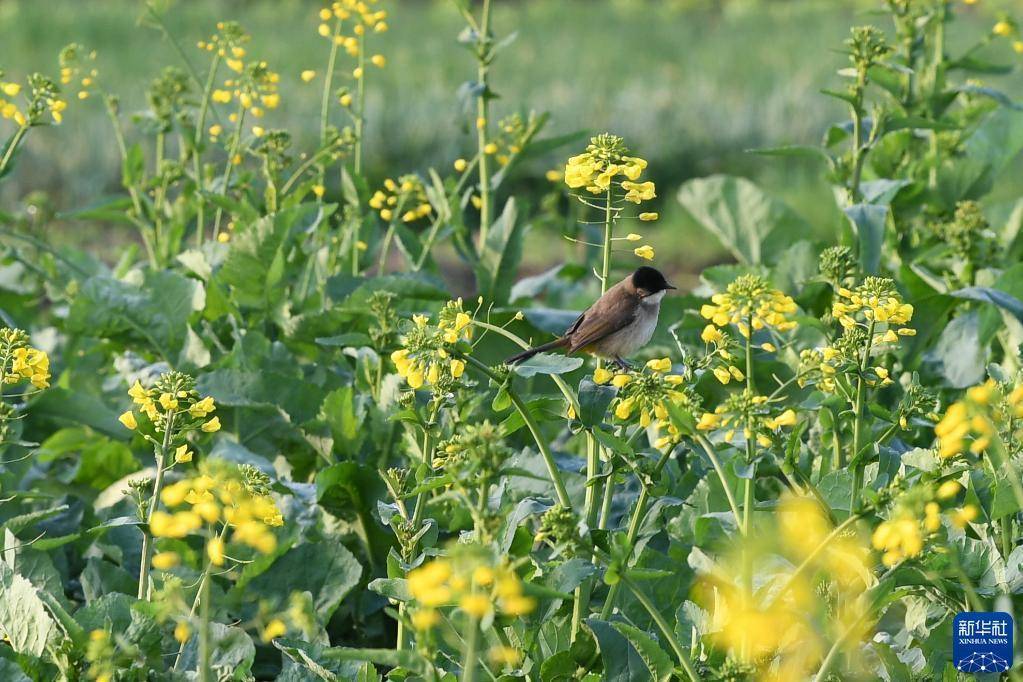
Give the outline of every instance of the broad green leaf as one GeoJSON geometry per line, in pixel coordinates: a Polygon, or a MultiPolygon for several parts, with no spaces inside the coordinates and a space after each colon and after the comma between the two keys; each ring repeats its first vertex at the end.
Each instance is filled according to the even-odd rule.
{"type": "Polygon", "coordinates": [[[690,180],[679,189],[677,199],[699,224],[714,235],[741,263],[758,264],[764,261],[766,255],[772,252],[772,246],[782,244],[792,236],[809,233],[809,227],[786,205],[766,195],[752,182],[743,178],[718,175],[705,178],[690,180]]]}
{"type": "Polygon", "coordinates": [[[650,679],[651,671],[644,659],[626,637],[610,623],[593,618],[585,620],[587,626],[594,635],[604,664],[604,679],[608,682],[629,682],[650,679]]]}
{"type": "Polygon", "coordinates": [[[312,595],[314,607],[321,624],[326,624],[345,596],[357,585],[362,574],[362,567],[349,550],[334,538],[328,541],[302,544],[292,548],[275,560],[268,569],[248,582],[237,595],[241,599],[245,595],[255,595],[272,600],[279,605],[284,605],[293,592],[309,591],[312,595]]]}
{"type": "Polygon", "coordinates": [[[508,301],[518,266],[522,256],[522,247],[526,226],[519,218],[514,198],[509,198],[501,214],[492,224],[482,251],[479,262],[476,266],[476,274],[480,292],[487,300],[499,305],[508,301]]]}
{"type": "Polygon", "coordinates": [[[616,622],[611,625],[627,639],[645,663],[653,680],[657,682],[667,682],[671,679],[674,666],[671,658],[649,634],[631,625],[621,622],[616,622]]]}
{"type": "Polygon", "coordinates": [[[889,210],[885,205],[859,204],[843,209],[853,227],[859,246],[859,264],[866,274],[877,274],[880,266],[881,254],[889,210]]]}
{"type": "Polygon", "coordinates": [[[928,354],[927,359],[937,364],[938,370],[945,379],[949,386],[956,388],[965,388],[976,384],[983,380],[987,358],[987,349],[981,346],[979,335],[979,314],[974,310],[955,318],[946,326],[933,349],[928,354]]]}
{"type": "Polygon", "coordinates": [[[599,425],[603,422],[610,404],[617,392],[613,386],[596,384],[589,378],[585,378],[580,382],[578,391],[579,411],[577,417],[584,426],[591,427],[599,425]]]}
{"type": "Polygon", "coordinates": [[[49,644],[58,642],[62,635],[59,627],[51,616],[37,590],[28,580],[14,572],[6,563],[0,562],[0,629],[7,638],[9,646],[17,653],[43,656],[49,644]]]}
{"type": "Polygon", "coordinates": [[[574,371],[583,365],[583,358],[545,353],[540,353],[528,359],[513,365],[512,369],[514,373],[527,378],[540,374],[547,375],[558,375],[574,371]]]}
{"type": "MultiPolygon", "coordinates": [[[[251,679],[251,670],[256,654],[255,646],[249,635],[239,627],[230,626],[215,622],[209,623],[212,646],[211,665],[215,679],[241,681],[251,679]]],[[[186,643],[179,667],[184,670],[196,670],[198,663],[198,637],[194,635],[186,643]]]]}

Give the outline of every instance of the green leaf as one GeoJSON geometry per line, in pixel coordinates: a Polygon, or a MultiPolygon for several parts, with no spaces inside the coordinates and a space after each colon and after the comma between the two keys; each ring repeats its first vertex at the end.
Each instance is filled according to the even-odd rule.
{"type": "Polygon", "coordinates": [[[927,360],[937,363],[939,371],[952,388],[965,388],[983,381],[987,359],[987,349],[981,345],[979,335],[980,318],[976,311],[971,311],[952,320],[945,328],[932,351],[928,353],[927,360]]]}
{"type": "Polygon", "coordinates": [[[60,629],[51,616],[37,590],[28,580],[17,574],[5,563],[0,562],[0,629],[7,637],[9,646],[17,653],[42,657],[46,651],[49,643],[58,641],[61,637],[60,629]]]}
{"type": "Polygon", "coordinates": [[[883,242],[889,209],[886,205],[858,204],[843,210],[852,225],[859,244],[859,264],[866,274],[875,274],[879,271],[883,242]]]}
{"type": "Polygon", "coordinates": [[[357,585],[362,574],[362,567],[351,552],[334,538],[317,543],[305,543],[292,548],[274,561],[269,568],[244,585],[239,584],[234,590],[238,599],[257,594],[261,597],[273,600],[280,605],[285,604],[292,593],[307,591],[312,594],[314,607],[321,624],[325,625],[346,595],[357,585]]]}
{"type": "Polygon", "coordinates": [[[603,422],[610,404],[617,392],[613,386],[596,384],[589,378],[585,378],[580,382],[578,391],[579,411],[577,417],[582,424],[587,427],[599,426],[603,422]]]}
{"type": "Polygon", "coordinates": [[[763,262],[765,254],[772,253],[772,246],[783,244],[793,236],[810,233],[810,227],[786,205],[764,194],[756,184],[743,178],[717,175],[706,178],[690,180],[679,189],[677,197],[679,202],[702,227],[712,233],[743,264],[758,264],[763,262]]]}
{"type": "Polygon", "coordinates": [[[512,366],[512,371],[520,376],[529,378],[538,374],[549,375],[558,375],[573,371],[583,365],[583,359],[578,357],[571,357],[546,353],[541,353],[512,366]]]}
{"type": "Polygon", "coordinates": [[[142,283],[134,284],[104,276],[91,277],[86,280],[71,306],[67,322],[68,331],[85,336],[118,339],[126,346],[136,345],[140,341],[144,342],[170,362],[176,362],[186,340],[189,316],[205,306],[205,290],[201,283],[173,271],[146,271],[142,283]]]}
{"type": "Polygon", "coordinates": [[[978,286],[964,288],[950,292],[949,295],[958,298],[982,302],[990,303],[1010,313],[1023,324],[1023,302],[1011,294],[993,288],[978,286]]]}
{"type": "Polygon", "coordinates": [[[631,625],[621,622],[616,622],[611,625],[627,639],[645,663],[653,679],[657,682],[667,682],[671,679],[674,666],[671,658],[649,634],[631,625]]]}
{"type": "MultiPolygon", "coordinates": [[[[212,679],[223,680],[235,680],[239,681],[251,679],[251,670],[256,654],[255,646],[247,633],[240,628],[211,621],[209,625],[212,645],[211,664],[214,674],[212,679]]],[[[182,654],[180,668],[184,670],[196,670],[198,665],[198,636],[193,636],[187,643],[182,654]]]]}
{"type": "Polygon", "coordinates": [[[608,682],[631,682],[650,678],[651,671],[643,657],[625,636],[610,623],[593,618],[588,618],[585,623],[596,639],[604,667],[604,679],[608,682]]]}
{"type": "Polygon", "coordinates": [[[122,162],[122,181],[125,187],[130,187],[140,184],[144,178],[145,172],[145,157],[143,149],[139,143],[135,143],[128,148],[125,156],[122,162]]]}

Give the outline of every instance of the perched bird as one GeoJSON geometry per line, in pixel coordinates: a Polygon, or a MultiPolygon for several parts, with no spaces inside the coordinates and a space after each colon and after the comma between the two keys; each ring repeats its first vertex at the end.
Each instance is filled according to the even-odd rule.
{"type": "Polygon", "coordinates": [[[651,267],[643,266],[609,289],[572,324],[561,337],[550,342],[527,350],[508,359],[507,364],[521,362],[539,353],[558,348],[565,348],[567,353],[573,353],[580,350],[613,360],[622,366],[626,365],[624,359],[648,343],[656,327],[661,301],[667,290],[677,288],[667,282],[662,273],[651,267]]]}

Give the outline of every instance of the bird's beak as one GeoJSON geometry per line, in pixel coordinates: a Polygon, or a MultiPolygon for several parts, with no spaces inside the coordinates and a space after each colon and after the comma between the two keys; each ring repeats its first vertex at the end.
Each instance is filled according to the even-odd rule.
{"type": "Polygon", "coordinates": [[[666,289],[675,290],[677,290],[677,287],[673,285],[669,284],[667,284],[666,287],[666,289]]]}

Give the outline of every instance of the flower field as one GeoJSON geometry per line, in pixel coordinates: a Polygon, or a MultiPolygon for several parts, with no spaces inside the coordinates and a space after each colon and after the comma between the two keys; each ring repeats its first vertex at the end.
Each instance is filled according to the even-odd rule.
{"type": "MultiPolygon", "coordinates": [[[[1023,24],[985,0],[880,0],[836,49],[841,66],[819,98],[841,114],[815,144],[754,149],[759,165],[801,158],[817,175],[819,226],[745,177],[719,174],[672,184],[658,181],[661,154],[608,131],[551,132],[551,117],[495,86],[495,74],[515,68],[515,26],[495,21],[497,0],[451,0],[445,5],[464,27],[450,42],[464,64],[457,119],[431,122],[461,129],[462,153],[430,168],[394,166],[377,178],[379,124],[366,105],[391,63],[382,41],[407,5],[395,0],[289,4],[322,61],[285,71],[263,57],[240,15],[183,33],[170,29],[166,2],[140,2],[140,30],[172,46],[179,59],[150,76],[142,111],[127,110],[97,57],[107,46],[73,42],[33,73],[0,66],[0,182],[32,187],[20,163],[37,142],[76,118],[105,120],[105,144],[120,161],[118,193],[54,217],[31,195],[0,208],[0,680],[441,680],[630,681],[966,680],[989,654],[954,657],[955,619],[960,612],[1014,612],[1023,582],[1023,195],[1012,177],[1023,143],[1023,102],[1005,83],[1023,64],[1023,24]],[[680,213],[730,257],[695,274],[662,254],[680,213]],[[120,236],[96,250],[70,245],[48,222],[97,224],[120,236]],[[316,93],[300,132],[278,127],[289,91],[316,93]],[[624,290],[643,299],[613,326],[610,303],[624,290]],[[692,283],[676,292],[653,267],[692,283]],[[540,185],[520,176],[536,166],[548,169],[540,185]],[[624,329],[634,335],[616,345],[599,345],[624,329]],[[653,335],[635,320],[653,310],[653,335]],[[564,262],[538,272],[555,252],[564,262]]],[[[993,674],[1021,680],[1021,666],[1009,661],[993,674]]]]}

